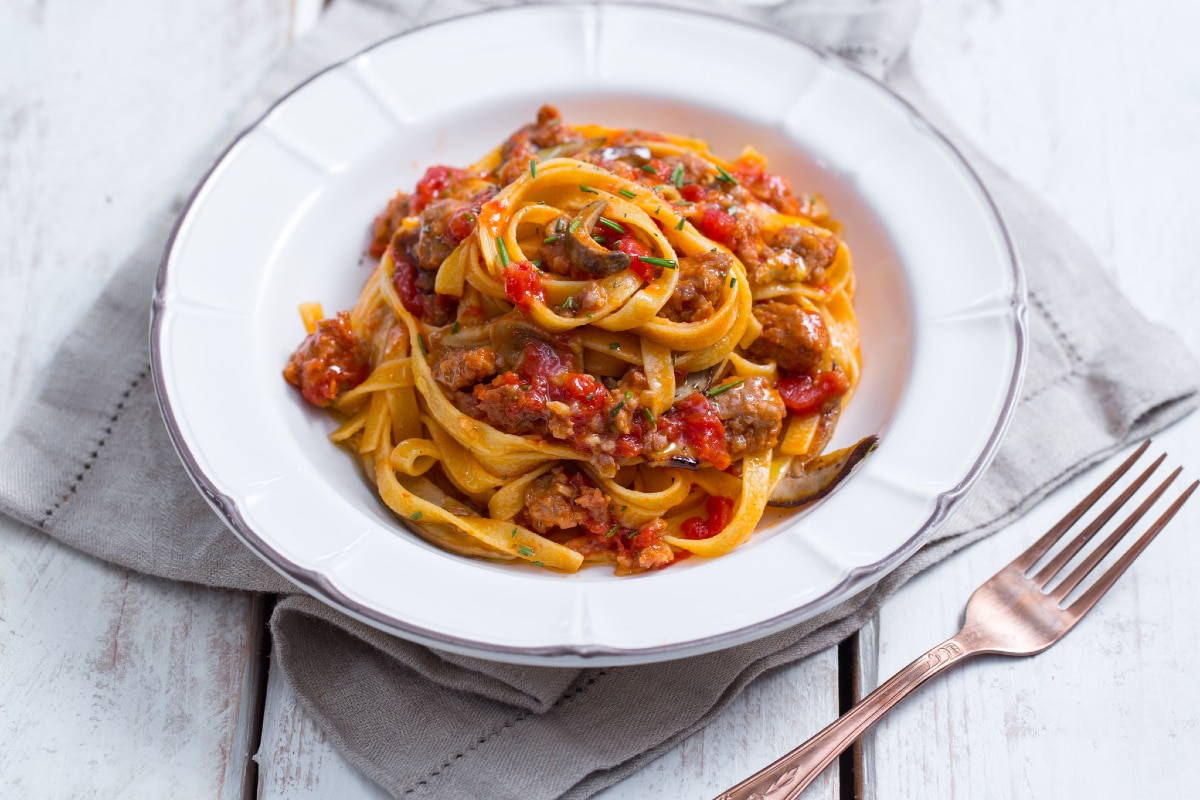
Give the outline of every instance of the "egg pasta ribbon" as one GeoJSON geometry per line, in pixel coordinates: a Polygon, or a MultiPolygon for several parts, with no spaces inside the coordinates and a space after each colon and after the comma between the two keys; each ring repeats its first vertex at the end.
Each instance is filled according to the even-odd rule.
{"type": "Polygon", "coordinates": [[[469,167],[430,166],[411,192],[398,192],[375,220],[369,254],[378,260],[352,309],[327,318],[315,302],[300,308],[307,335],[289,360],[283,374],[310,403],[327,409],[340,421],[330,437],[353,455],[395,516],[426,539],[458,554],[572,572],[589,563],[608,563],[621,575],[660,569],[691,556],[718,557],[749,541],[768,504],[778,503],[782,485],[821,457],[861,374],[851,255],[827,206],[817,194],[799,194],[750,147],[731,162],[716,156],[701,140],[648,131],[568,124],[547,105],[536,118],[469,167]]]}

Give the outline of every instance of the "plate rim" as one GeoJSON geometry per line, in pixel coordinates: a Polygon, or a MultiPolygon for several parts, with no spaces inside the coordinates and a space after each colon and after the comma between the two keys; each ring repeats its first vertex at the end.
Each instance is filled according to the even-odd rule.
{"type": "Polygon", "coordinates": [[[915,552],[971,490],[996,455],[1017,406],[1028,357],[1027,285],[1021,260],[1004,217],[982,178],[960,149],[906,98],[863,68],[829,50],[793,34],[705,9],[680,8],[656,3],[590,1],[564,6],[548,2],[483,9],[418,25],[377,40],[315,72],[272,101],[218,153],[184,203],[166,241],[156,274],[150,324],[151,369],[158,406],[170,439],[190,479],[225,524],[261,560],[299,588],[345,614],[381,630],[421,644],[496,661],[553,666],[602,666],[644,663],[686,657],[752,641],[811,618],[853,595],[854,591],[874,585],[915,552]],[[739,26],[780,39],[862,79],[900,105],[907,116],[942,146],[980,195],[996,226],[1010,271],[1012,291],[1007,304],[1011,312],[1014,353],[1013,365],[1000,411],[978,455],[957,484],[935,495],[932,511],[910,536],[884,558],[849,569],[843,578],[813,598],[786,612],[720,633],[664,644],[630,647],[593,644],[512,645],[478,641],[398,619],[348,596],[325,574],[292,561],[261,538],[243,516],[237,499],[219,490],[204,470],[184,437],[166,388],[161,337],[167,310],[168,269],[178,237],[198,200],[232,152],[283,104],[325,74],[343,68],[369,52],[421,31],[483,16],[517,14],[548,9],[579,10],[606,6],[659,11],[739,26]]]}

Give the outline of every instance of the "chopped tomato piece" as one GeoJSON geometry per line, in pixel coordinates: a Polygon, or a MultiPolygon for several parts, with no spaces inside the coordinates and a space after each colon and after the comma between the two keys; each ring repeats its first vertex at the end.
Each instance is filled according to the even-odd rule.
{"type": "Polygon", "coordinates": [[[616,241],[613,249],[627,254],[633,257],[630,268],[637,275],[647,282],[654,281],[654,270],[652,265],[643,261],[638,257],[649,255],[649,248],[631,234],[627,234],[616,241]]]}
{"type": "Polygon", "coordinates": [[[672,441],[680,440],[691,448],[696,458],[720,470],[728,468],[732,462],[727,449],[724,426],[717,414],[714,404],[701,393],[693,393],[672,406],[659,420],[660,429],[672,441]]]}
{"type": "Polygon", "coordinates": [[[733,238],[737,229],[737,224],[734,217],[716,205],[705,205],[698,227],[707,237],[723,244],[728,244],[733,238]]]}
{"type": "Polygon", "coordinates": [[[445,166],[430,166],[417,184],[411,203],[411,214],[418,214],[429,204],[440,197],[450,185],[454,181],[460,177],[463,171],[445,166]]]}
{"type": "Polygon", "coordinates": [[[707,194],[707,190],[699,184],[694,183],[690,183],[682,186],[679,190],[681,196],[687,201],[692,202],[696,202],[704,198],[707,194]]]}
{"type": "Polygon", "coordinates": [[[464,205],[453,212],[447,222],[447,232],[453,241],[458,242],[468,237],[474,228],[477,216],[470,206],[464,205]]]}
{"type": "Polygon", "coordinates": [[[505,293],[508,299],[526,314],[531,308],[534,301],[544,301],[544,290],[537,271],[531,262],[527,261],[513,262],[504,268],[505,293]]]}
{"type": "Polygon", "coordinates": [[[686,518],[682,523],[681,528],[684,538],[697,540],[710,538],[722,532],[732,518],[734,503],[732,499],[721,496],[711,496],[706,503],[707,520],[699,517],[686,518]]]}
{"type": "Polygon", "coordinates": [[[849,381],[845,374],[839,370],[818,373],[815,377],[808,375],[795,375],[782,377],[776,386],[787,408],[797,414],[806,414],[818,410],[831,399],[843,395],[849,387],[849,381]]]}

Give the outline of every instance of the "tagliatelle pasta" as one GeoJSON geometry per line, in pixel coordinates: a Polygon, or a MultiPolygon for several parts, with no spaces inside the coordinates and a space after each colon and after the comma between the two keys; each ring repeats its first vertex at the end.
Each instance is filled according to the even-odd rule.
{"type": "Polygon", "coordinates": [[[537,118],[469,168],[430,167],[412,193],[398,193],[376,220],[371,255],[379,258],[354,308],[326,319],[314,303],[300,309],[308,333],[283,372],[308,401],[332,411],[341,422],[330,437],[355,455],[387,505],[421,535],[453,552],[484,558],[518,560],[569,573],[586,563],[609,562],[622,574],[662,568],[688,555],[711,557],[727,553],[751,537],[768,503],[795,505],[821,495],[826,479],[804,482],[805,469],[828,471],[829,455],[821,458],[842,408],[858,383],[860,363],[851,258],[825,203],[816,194],[799,195],[749,147],[735,161],[722,160],[701,141],[672,135],[565,123],[554,108],[543,106],[537,118]]]}

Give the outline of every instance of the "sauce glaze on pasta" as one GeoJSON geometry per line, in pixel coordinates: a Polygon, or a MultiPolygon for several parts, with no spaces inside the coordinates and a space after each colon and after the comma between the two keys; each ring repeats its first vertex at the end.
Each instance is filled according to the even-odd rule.
{"type": "Polygon", "coordinates": [[[715,156],[703,141],[662,133],[567,124],[550,106],[469,168],[430,167],[411,193],[398,193],[376,220],[369,255],[380,258],[353,309],[326,319],[317,303],[300,308],[309,333],[283,371],[307,401],[331,410],[342,422],[330,437],[356,455],[387,505],[421,535],[458,554],[523,561],[554,570],[575,571],[584,563],[610,562],[620,575],[658,569],[690,555],[719,556],[748,540],[782,480],[819,461],[841,410],[858,382],[860,365],[851,258],[825,203],[817,194],[794,194],[787,179],[767,172],[765,159],[749,147],[733,162],[715,156]]]}

